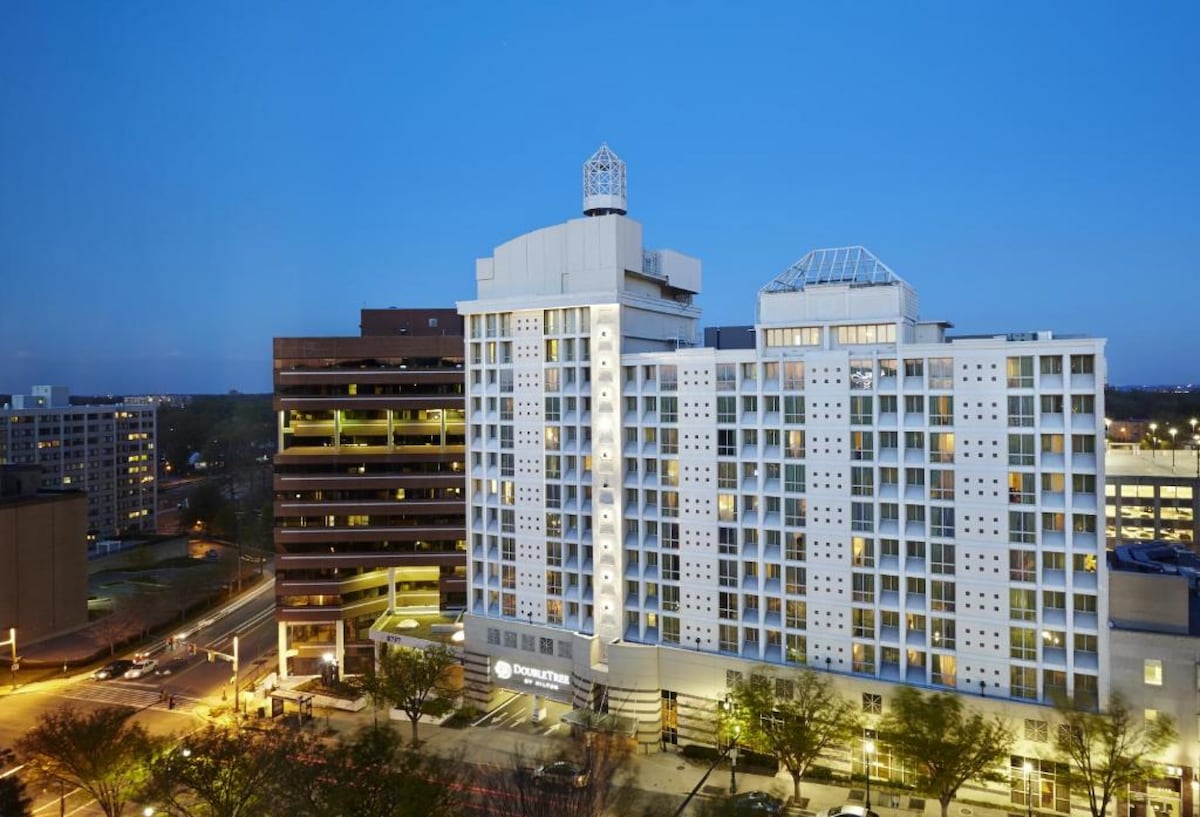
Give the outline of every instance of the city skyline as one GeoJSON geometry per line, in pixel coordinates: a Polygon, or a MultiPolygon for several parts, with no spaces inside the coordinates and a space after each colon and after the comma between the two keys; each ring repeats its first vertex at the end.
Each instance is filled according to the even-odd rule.
{"type": "Polygon", "coordinates": [[[1045,329],[1106,337],[1111,385],[1200,382],[1191,347],[1189,258],[1200,252],[1191,193],[1200,178],[1200,162],[1189,144],[1199,116],[1185,101],[1200,72],[1188,39],[1200,11],[1184,3],[1138,8],[1091,4],[977,6],[860,4],[848,9],[778,6],[730,16],[724,6],[700,4],[681,18],[671,8],[488,6],[471,10],[405,7],[333,10],[309,4],[232,5],[221,12],[176,4],[61,4],[0,9],[0,178],[0,265],[9,309],[0,325],[0,393],[26,393],[34,383],[61,383],[77,394],[269,392],[273,336],[356,335],[359,308],[448,308],[474,292],[474,260],[533,225],[578,217],[579,166],[604,141],[629,164],[630,216],[647,225],[647,244],[695,255],[703,262],[703,325],[753,323],[753,293],[813,248],[863,244],[924,294],[923,319],[953,318],[963,334],[1045,329]]]}

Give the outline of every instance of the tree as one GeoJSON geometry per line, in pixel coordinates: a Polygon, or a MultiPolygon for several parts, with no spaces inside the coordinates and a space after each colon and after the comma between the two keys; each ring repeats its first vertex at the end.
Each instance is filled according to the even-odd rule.
{"type": "Polygon", "coordinates": [[[847,742],[859,727],[858,713],[850,703],[835,692],[829,680],[809,670],[801,670],[784,688],[788,693],[777,698],[768,678],[762,675],[751,675],[751,682],[739,681],[731,691],[732,709],[725,715],[731,725],[738,730],[738,742],[758,752],[775,756],[789,772],[793,783],[793,798],[800,799],[800,781],[811,765],[829,746],[847,742]]]}
{"type": "Polygon", "coordinates": [[[15,744],[37,780],[81,788],[93,797],[107,817],[119,817],[129,797],[144,780],[144,764],[156,745],[143,726],[128,722],[135,710],[123,707],[105,707],[82,714],[68,705],[41,716],[37,724],[15,744]]]}
{"type": "Polygon", "coordinates": [[[458,693],[452,669],[460,663],[456,653],[441,644],[421,649],[398,647],[381,653],[378,667],[355,681],[354,685],[374,700],[382,700],[403,711],[411,722],[413,746],[418,744],[418,722],[422,715],[441,715],[451,711],[458,693]]]}
{"type": "Polygon", "coordinates": [[[285,783],[286,813],[308,817],[341,817],[352,814],[356,817],[451,817],[462,812],[460,800],[462,787],[456,785],[454,769],[462,769],[462,763],[406,749],[396,731],[389,727],[361,729],[348,738],[340,738],[335,746],[316,745],[319,751],[289,768],[290,779],[285,783]]]}
{"type": "Polygon", "coordinates": [[[23,781],[15,775],[0,778],[0,817],[32,817],[32,799],[27,795],[23,781]]]}
{"type": "Polygon", "coordinates": [[[148,762],[148,777],[144,793],[172,817],[269,817],[277,812],[276,805],[282,791],[279,781],[288,773],[297,759],[311,754],[313,743],[306,736],[281,729],[256,730],[244,729],[230,731],[210,726],[159,752],[148,762]]]}
{"type": "Polygon", "coordinates": [[[1160,715],[1150,720],[1139,720],[1122,695],[1115,693],[1111,696],[1107,712],[1092,712],[1074,708],[1064,701],[1057,706],[1061,721],[1055,740],[1055,748],[1068,762],[1068,784],[1072,790],[1083,790],[1087,792],[1089,807],[1093,817],[1103,817],[1111,801],[1116,794],[1154,776],[1154,759],[1177,738],[1176,729],[1172,718],[1160,715]]]}
{"type": "Polygon", "coordinates": [[[628,740],[620,736],[601,732],[588,732],[583,747],[576,743],[567,744],[543,757],[529,757],[519,750],[514,754],[511,766],[479,766],[474,769],[472,784],[466,789],[473,794],[470,813],[484,817],[598,817],[605,814],[633,814],[638,795],[627,772],[632,749],[628,740]],[[537,766],[556,759],[569,759],[589,771],[587,785],[579,787],[567,785],[540,785],[532,773],[537,766]]]}
{"type": "Polygon", "coordinates": [[[137,632],[139,628],[136,608],[127,596],[116,596],[109,611],[90,625],[89,630],[108,647],[110,657],[114,656],[116,645],[132,638],[137,632]]]}
{"type": "Polygon", "coordinates": [[[1008,757],[1014,737],[1013,732],[1000,717],[989,718],[967,707],[960,696],[949,693],[933,693],[925,696],[915,688],[905,686],[898,689],[880,725],[880,738],[916,775],[916,788],[936,796],[941,806],[942,817],[946,817],[959,788],[968,780],[999,780],[998,765],[1008,757]]]}

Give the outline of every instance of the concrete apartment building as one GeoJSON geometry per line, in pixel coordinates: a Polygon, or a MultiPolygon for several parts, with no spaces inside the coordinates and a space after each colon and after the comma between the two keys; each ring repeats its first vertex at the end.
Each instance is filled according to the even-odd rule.
{"type": "MultiPolygon", "coordinates": [[[[710,716],[735,679],[764,674],[786,692],[789,672],[802,667],[830,673],[873,723],[898,683],[959,692],[1025,726],[1012,760],[1012,802],[1023,802],[1026,761],[1036,770],[1039,809],[1065,810],[1067,799],[1048,742],[1049,702],[1062,693],[1091,706],[1108,699],[1108,600],[1104,534],[1104,341],[1046,331],[954,336],[948,323],[921,319],[915,289],[861,246],[813,251],[760,288],[753,332],[729,326],[698,345],[700,262],[677,252],[644,248],[641,225],[626,216],[626,166],[605,147],[584,165],[584,218],[530,232],[503,244],[476,265],[477,298],[459,304],[467,331],[467,458],[469,587],[465,663],[469,698],[486,707],[503,689],[531,695],[535,710],[602,709],[618,717],[648,752],[674,742],[710,742],[710,716]]],[[[902,772],[880,751],[873,773],[898,779],[902,772]]]]}
{"type": "Polygon", "coordinates": [[[72,630],[87,623],[87,554],[84,544],[87,528],[88,500],[80,490],[42,490],[43,473],[37,465],[0,466],[0,635],[7,639],[9,628],[16,628],[18,645],[31,643],[72,630]]]}
{"type": "Polygon", "coordinates": [[[466,603],[464,497],[463,321],[453,309],[363,309],[360,337],[277,338],[274,342],[274,406],[278,419],[278,452],[274,461],[276,580],[280,673],[313,674],[325,654],[332,654],[344,672],[361,672],[374,659],[370,630],[380,615],[460,610],[466,603]]]}
{"type": "Polygon", "coordinates": [[[0,464],[38,465],[42,472],[41,488],[85,491],[88,499],[87,533],[90,540],[157,530],[156,406],[139,405],[71,405],[66,386],[34,386],[30,395],[14,395],[11,404],[0,409],[0,464]]]}

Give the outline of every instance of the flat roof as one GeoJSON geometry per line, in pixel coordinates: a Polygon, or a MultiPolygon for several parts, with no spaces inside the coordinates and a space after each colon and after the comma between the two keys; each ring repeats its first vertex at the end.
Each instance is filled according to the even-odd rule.
{"type": "Polygon", "coordinates": [[[1105,453],[1105,472],[1108,477],[1149,477],[1183,480],[1196,480],[1198,451],[1181,448],[1174,451],[1160,449],[1156,451],[1137,449],[1111,448],[1105,453]]]}

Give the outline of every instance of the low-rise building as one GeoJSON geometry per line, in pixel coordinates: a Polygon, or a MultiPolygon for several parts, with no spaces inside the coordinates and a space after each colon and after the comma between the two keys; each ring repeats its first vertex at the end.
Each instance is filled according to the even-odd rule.
{"type": "Polygon", "coordinates": [[[7,637],[9,628],[16,628],[18,644],[36,642],[87,624],[87,497],[80,491],[46,490],[41,488],[42,471],[36,466],[0,466],[0,633],[7,637]]]}

